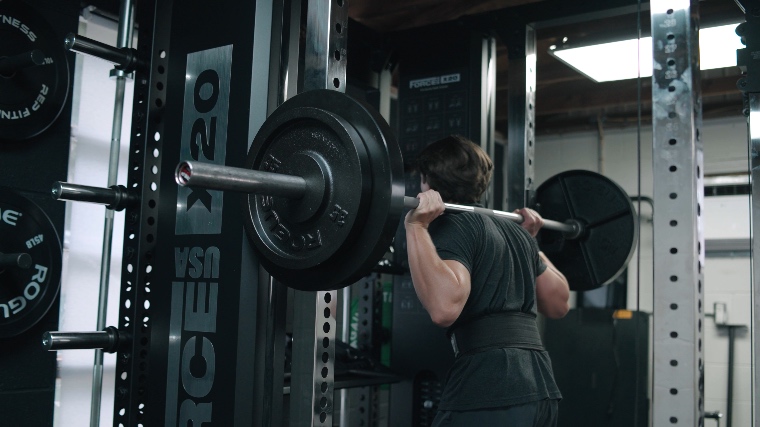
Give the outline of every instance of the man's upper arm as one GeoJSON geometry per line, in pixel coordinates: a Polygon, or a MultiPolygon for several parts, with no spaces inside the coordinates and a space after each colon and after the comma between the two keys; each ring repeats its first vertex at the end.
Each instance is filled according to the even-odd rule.
{"type": "Polygon", "coordinates": [[[565,278],[556,273],[552,268],[548,268],[536,278],[536,297],[539,312],[547,317],[554,319],[563,317],[569,309],[568,301],[569,297],[569,289],[565,278]]]}
{"type": "Polygon", "coordinates": [[[430,224],[429,230],[437,255],[449,270],[454,280],[447,286],[443,283],[437,283],[434,295],[426,299],[425,304],[426,308],[439,326],[448,327],[458,318],[469,296],[471,288],[470,261],[474,256],[475,247],[472,236],[467,234],[469,229],[463,224],[462,218],[443,216],[430,224]]]}
{"type": "Polygon", "coordinates": [[[454,260],[442,260],[452,271],[456,277],[459,284],[461,293],[458,295],[452,297],[452,304],[455,304],[459,313],[462,311],[471,291],[471,275],[469,270],[461,262],[454,260]]]}

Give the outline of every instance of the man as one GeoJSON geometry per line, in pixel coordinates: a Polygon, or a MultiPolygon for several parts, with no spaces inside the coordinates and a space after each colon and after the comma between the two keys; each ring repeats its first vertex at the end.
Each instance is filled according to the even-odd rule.
{"type": "Polygon", "coordinates": [[[543,350],[535,320],[538,311],[549,318],[562,318],[568,311],[569,286],[566,279],[540,251],[534,238],[544,222],[539,214],[529,209],[518,210],[525,220],[521,225],[506,219],[471,213],[444,214],[444,202],[476,205],[491,179],[493,165],[487,154],[476,144],[460,136],[451,136],[430,144],[419,154],[417,166],[421,176],[420,206],[406,214],[405,223],[410,269],[415,291],[435,324],[447,329],[456,353],[456,359],[449,373],[433,426],[527,426],[556,426],[560,393],[555,383],[548,353],[543,350]]]}

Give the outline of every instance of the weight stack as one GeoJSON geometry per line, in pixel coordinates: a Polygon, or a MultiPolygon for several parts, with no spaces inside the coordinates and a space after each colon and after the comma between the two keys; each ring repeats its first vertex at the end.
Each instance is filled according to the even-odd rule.
{"type": "MultiPolygon", "coordinates": [[[[56,180],[66,180],[68,165],[71,129],[71,94],[74,72],[74,54],[64,52],[63,41],[66,34],[77,31],[79,6],[78,1],[30,0],[14,0],[0,8],[1,15],[29,14],[28,22],[19,22],[18,26],[7,20],[2,21],[0,29],[6,42],[17,33],[29,37],[29,29],[36,31],[33,43],[60,46],[60,52],[44,52],[46,60],[54,56],[61,61],[55,65],[67,77],[57,81],[57,96],[48,91],[41,107],[34,108],[21,99],[39,99],[40,94],[19,97],[15,109],[13,100],[0,96],[0,114],[4,131],[0,133],[0,187],[14,191],[38,206],[52,222],[60,242],[63,242],[65,204],[53,200],[50,194],[51,183],[56,180]],[[21,111],[18,123],[6,120],[11,110],[21,111]],[[45,37],[51,40],[40,40],[36,37],[45,37]],[[18,136],[25,132],[29,137],[18,136]]],[[[43,331],[58,330],[59,297],[55,297],[50,309],[29,329],[13,337],[0,339],[0,411],[3,425],[23,427],[53,425],[56,373],[56,353],[42,350],[40,341],[43,331]]],[[[18,46],[5,44],[0,39],[0,49],[11,49],[7,54],[0,51],[0,56],[10,56],[18,46]]],[[[20,89],[14,76],[4,81],[20,89]]],[[[59,286],[60,280],[49,282],[48,286],[59,286]]],[[[50,63],[40,66],[50,68],[50,63]]],[[[60,270],[55,274],[60,278],[60,270]]]]}
{"type": "Polygon", "coordinates": [[[556,320],[546,319],[544,341],[552,361],[554,375],[563,397],[559,407],[559,427],[580,426],[606,426],[637,427],[648,426],[649,402],[648,398],[649,382],[648,367],[650,320],[648,313],[623,310],[603,309],[572,309],[564,318],[556,320]]]}
{"type": "MultiPolygon", "coordinates": [[[[484,117],[482,105],[486,102],[483,87],[486,83],[488,37],[464,28],[456,23],[447,23],[401,33],[393,37],[398,53],[399,78],[396,129],[405,164],[406,196],[416,196],[420,190],[420,177],[412,171],[417,155],[428,144],[451,134],[459,134],[469,138],[477,143],[488,135],[482,135],[484,117]]],[[[409,274],[395,276],[393,286],[393,311],[391,341],[391,368],[408,379],[391,387],[390,425],[429,426],[435,416],[447,372],[454,359],[451,347],[444,330],[433,324],[416,295],[409,274]]],[[[405,232],[402,222],[397,232],[394,245],[394,263],[408,269],[405,232]]]]}

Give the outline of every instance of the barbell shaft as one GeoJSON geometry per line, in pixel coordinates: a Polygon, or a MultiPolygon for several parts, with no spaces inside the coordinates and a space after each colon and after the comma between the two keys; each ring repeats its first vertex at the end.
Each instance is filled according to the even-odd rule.
{"type": "MultiPolygon", "coordinates": [[[[522,223],[524,220],[523,216],[515,213],[472,206],[444,203],[446,212],[473,212],[483,214],[487,216],[505,218],[517,223],[522,223]]],[[[543,227],[549,229],[554,230],[573,235],[580,233],[580,225],[576,223],[563,223],[547,219],[544,219],[544,223],[543,227]]],[[[419,204],[419,199],[413,197],[405,196],[404,201],[404,206],[411,209],[415,209],[419,204]]]]}
{"type": "MultiPolygon", "coordinates": [[[[178,165],[175,172],[175,180],[179,185],[204,188],[208,189],[233,191],[298,199],[304,196],[308,187],[308,182],[303,178],[297,176],[202,163],[186,161],[178,165]]],[[[470,206],[445,203],[445,211],[450,212],[477,212],[488,216],[505,218],[518,223],[522,223],[524,219],[521,215],[513,213],[470,206]]],[[[563,223],[556,221],[544,219],[544,228],[564,232],[571,238],[581,234],[581,226],[577,223],[563,223]]],[[[419,198],[405,196],[404,203],[405,208],[415,209],[419,204],[419,198]]]]}

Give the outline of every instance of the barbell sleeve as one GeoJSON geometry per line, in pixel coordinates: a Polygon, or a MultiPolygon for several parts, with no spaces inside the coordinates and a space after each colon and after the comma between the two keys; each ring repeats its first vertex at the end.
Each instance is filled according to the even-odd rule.
{"type": "Polygon", "coordinates": [[[210,164],[186,161],[179,164],[175,172],[175,179],[178,184],[184,186],[193,186],[215,190],[224,190],[267,195],[292,199],[300,199],[306,194],[308,185],[305,179],[297,176],[210,164]]]}
{"type": "Polygon", "coordinates": [[[22,69],[35,66],[42,65],[45,60],[45,56],[43,52],[37,49],[29,51],[12,56],[0,59],[0,75],[10,75],[22,69]]]}
{"type": "Polygon", "coordinates": [[[134,71],[139,66],[145,65],[138,59],[136,50],[129,48],[119,48],[113,47],[92,39],[69,32],[64,41],[64,45],[66,49],[78,53],[90,55],[115,64],[116,68],[128,72],[134,71]]]}
{"type": "MultiPolygon", "coordinates": [[[[241,168],[188,161],[179,163],[175,171],[175,181],[182,186],[191,186],[215,190],[223,190],[266,195],[296,199],[302,198],[308,190],[309,184],[303,177],[241,168]]],[[[447,204],[445,210],[449,212],[477,212],[488,216],[505,218],[518,223],[523,222],[523,217],[519,214],[470,206],[451,204],[447,204]]],[[[557,231],[563,232],[567,238],[578,238],[582,233],[582,225],[576,222],[563,223],[544,218],[544,228],[557,231]]],[[[404,196],[404,207],[412,209],[416,208],[420,200],[414,197],[404,196]]]]}
{"type": "Polygon", "coordinates": [[[52,197],[56,200],[87,202],[106,205],[108,209],[119,211],[138,201],[138,197],[123,186],[119,185],[115,185],[108,188],[93,187],[63,182],[54,182],[51,192],[52,197]]]}
{"type": "Polygon", "coordinates": [[[128,336],[111,325],[103,331],[85,332],[45,332],[42,337],[42,344],[45,349],[49,351],[84,349],[101,349],[106,352],[111,353],[123,350],[129,341],[128,336]]]}
{"type": "Polygon", "coordinates": [[[0,252],[0,271],[6,268],[15,268],[26,269],[30,268],[32,264],[32,260],[31,256],[27,253],[4,253],[0,252]]]}

